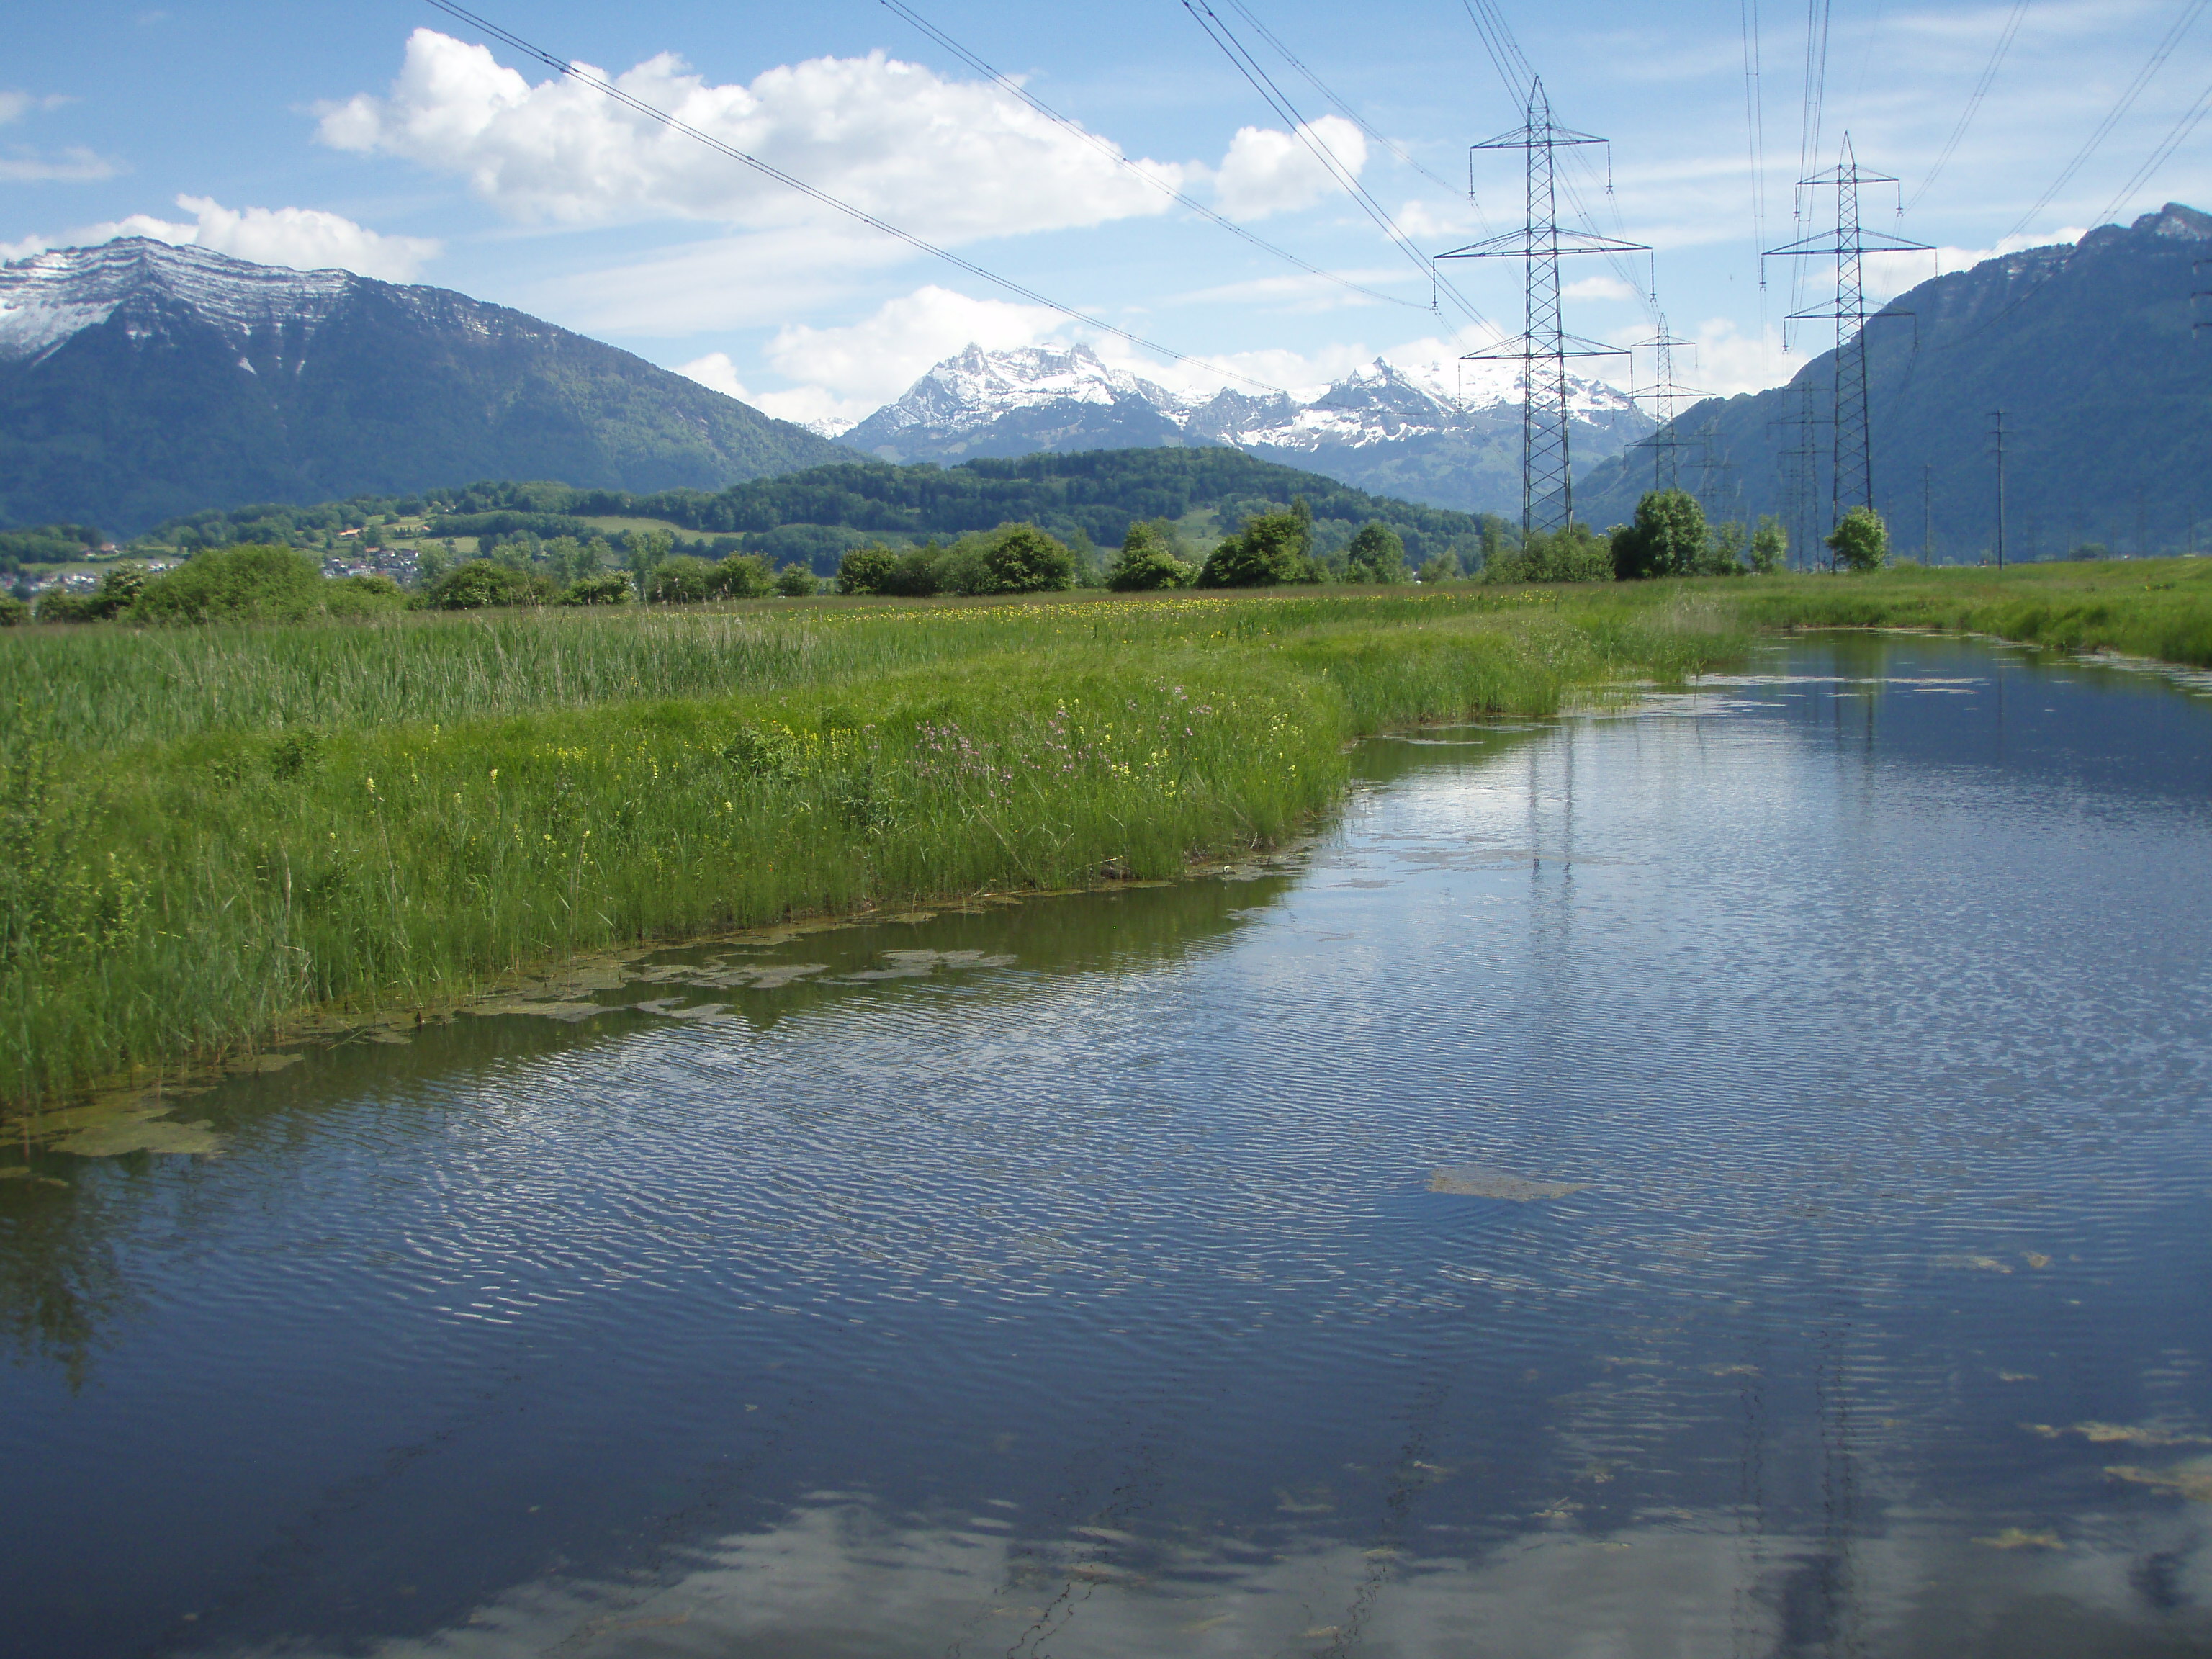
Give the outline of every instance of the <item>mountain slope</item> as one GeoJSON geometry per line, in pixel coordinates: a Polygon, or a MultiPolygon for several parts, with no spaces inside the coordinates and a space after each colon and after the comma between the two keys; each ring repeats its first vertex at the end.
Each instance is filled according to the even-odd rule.
{"type": "MultiPolygon", "coordinates": [[[[2212,444],[2212,337],[2191,339],[2192,261],[2212,257],[2212,216],[2173,203],[2125,228],[2104,226],[2075,245],[2017,252],[1921,284],[1892,302],[1867,331],[1875,496],[1900,551],[1917,555],[1923,538],[1923,471],[1936,556],[1952,560],[1979,558],[1994,541],[1997,498],[1990,434],[1995,410],[2006,414],[2008,538],[2011,556],[2054,556],[2088,541],[2131,551],[2182,550],[2212,518],[2206,459],[2212,444]]],[[[1804,388],[1811,388],[1818,431],[1816,534],[1830,527],[1833,351],[1810,362],[1786,388],[1701,404],[1679,418],[1684,483],[1704,497],[1710,515],[1741,518],[1791,508],[1784,473],[1804,388]]],[[[1649,450],[1596,468],[1577,484],[1577,516],[1596,526],[1626,520],[1653,477],[1649,450]]]]}
{"type": "Polygon", "coordinates": [[[88,519],[126,536],[170,515],[251,501],[306,502],[367,492],[404,493],[480,477],[544,477],[613,489],[711,488],[826,460],[838,453],[823,440],[629,354],[521,313],[434,288],[394,285],[334,270],[303,272],[257,265],[194,247],[131,238],[0,266],[0,524],[88,519]]]}
{"type": "MultiPolygon", "coordinates": [[[[1087,347],[1036,347],[990,353],[973,345],[932,368],[907,392],[845,434],[838,441],[883,460],[909,461],[1178,445],[1228,447],[1367,489],[1464,511],[1518,512],[1522,415],[1517,377],[1508,368],[1436,365],[1412,373],[1378,359],[1310,399],[1225,390],[1209,398],[1190,398],[1103,363],[1087,347]]],[[[1576,381],[1573,442],[1593,459],[1617,453],[1652,424],[1626,396],[1599,381],[1576,381]]]]}

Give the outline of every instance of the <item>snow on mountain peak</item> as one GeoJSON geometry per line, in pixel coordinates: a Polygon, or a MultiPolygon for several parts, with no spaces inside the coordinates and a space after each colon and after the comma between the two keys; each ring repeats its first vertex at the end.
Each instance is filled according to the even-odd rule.
{"type": "Polygon", "coordinates": [[[144,295],[181,302],[242,344],[259,328],[277,324],[303,323],[310,331],[326,319],[362,279],[341,270],[301,271],[253,264],[196,246],[175,245],[144,238],[124,238],[91,247],[57,249],[0,266],[0,362],[37,357],[86,328],[103,324],[125,303],[144,295]]]}

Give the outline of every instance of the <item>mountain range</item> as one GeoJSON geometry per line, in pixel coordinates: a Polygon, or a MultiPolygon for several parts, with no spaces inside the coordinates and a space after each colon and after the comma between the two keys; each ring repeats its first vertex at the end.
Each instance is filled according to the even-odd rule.
{"type": "Polygon", "coordinates": [[[838,458],[827,441],[631,355],[522,313],[432,287],[396,285],[337,270],[296,271],[141,238],[56,251],[0,266],[0,525],[88,520],[125,537],[173,514],[251,501],[305,502],[376,491],[407,492],[480,477],[556,477],[572,483],[629,489],[710,489],[838,458]]]}
{"type": "MultiPolygon", "coordinates": [[[[1991,552],[1997,528],[1996,411],[2004,411],[2006,533],[2009,557],[2057,556],[2089,543],[2124,552],[2191,551],[2212,531],[2212,337],[2199,333],[2212,309],[2192,304],[2191,291],[2207,286],[2197,265],[2212,261],[2212,216],[2172,202],[2126,227],[2105,225],[2074,243],[2011,252],[1919,284],[1884,306],[1865,330],[1874,496],[1899,551],[1957,562],[1991,552]]],[[[1831,526],[1836,352],[1808,361],[1784,388],[1698,404],[1673,422],[1679,477],[1718,519],[1780,514],[1802,551],[1831,526]],[[1809,494],[1790,489],[1802,418],[1809,408],[1814,440],[1809,494]]],[[[1626,520],[1656,475],[1650,447],[1596,466],[1577,483],[1577,517],[1598,526],[1626,520]]]]}
{"type": "MultiPolygon", "coordinates": [[[[905,463],[1131,447],[1217,445],[1327,476],[1363,489],[1469,512],[1518,513],[1522,421],[1519,374],[1510,365],[1443,362],[1408,369],[1379,358],[1313,396],[1249,392],[1180,392],[1105,362],[1084,344],[987,351],[975,344],[931,368],[907,392],[838,436],[840,444],[881,460],[905,463]]],[[[1627,396],[1601,381],[1573,380],[1571,442],[1591,460],[1616,455],[1654,425],[1627,396]]]]}

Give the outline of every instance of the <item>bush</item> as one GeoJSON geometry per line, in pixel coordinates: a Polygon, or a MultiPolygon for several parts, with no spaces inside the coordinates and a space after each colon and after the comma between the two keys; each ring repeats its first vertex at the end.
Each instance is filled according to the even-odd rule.
{"type": "Polygon", "coordinates": [[[158,623],[195,623],[219,621],[298,621],[328,614],[330,586],[312,559],[289,547],[247,544],[202,551],[181,565],[151,578],[139,590],[130,609],[133,619],[158,623]]]}
{"type": "Polygon", "coordinates": [[[763,597],[773,591],[775,580],[771,563],[763,555],[738,553],[726,557],[714,567],[717,592],[729,598],[747,599],[763,597]]]}
{"type": "Polygon", "coordinates": [[[623,605],[632,602],[635,590],[629,576],[622,573],[611,571],[584,577],[573,584],[560,595],[557,603],[566,606],[623,605]]]}
{"type": "Polygon", "coordinates": [[[1886,524],[1873,508],[1860,505],[1850,509],[1825,541],[1834,553],[1838,568],[1863,574],[1879,569],[1887,562],[1888,544],[1886,524]]]}
{"type": "Polygon", "coordinates": [[[794,562],[786,565],[775,578],[775,589],[778,593],[788,598],[804,598],[815,596],[819,586],[818,580],[808,566],[794,562]]]}
{"type": "Polygon", "coordinates": [[[890,548],[878,544],[849,548],[841,558],[836,579],[838,592],[848,594],[880,594],[890,591],[888,585],[896,576],[899,556],[890,548]]]}
{"type": "Polygon", "coordinates": [[[1453,580],[1460,574],[1456,561],[1445,555],[1437,555],[1425,562],[1419,570],[1419,580],[1426,586],[1453,580]]]}
{"type": "Polygon", "coordinates": [[[1610,537],[1599,535],[1584,526],[1572,525],[1556,532],[1537,532],[1521,548],[1497,552],[1486,562],[1480,579],[1486,583],[1590,582],[1614,580],[1616,567],[1613,543],[1622,532],[1617,529],[1610,537]]]}
{"type": "Polygon", "coordinates": [[[1613,574],[1622,580],[1695,574],[1709,550],[1709,533],[1703,508],[1693,495],[1678,489],[1646,492],[1638,502],[1633,524],[1613,532],[1613,574]]]}
{"type": "Polygon", "coordinates": [[[1138,522],[1130,526],[1116,561],[1106,574],[1106,586],[1116,592],[1158,591],[1190,586],[1198,576],[1197,568],[1178,558],[1158,527],[1138,522]]]}
{"type": "Polygon", "coordinates": [[[11,595],[0,594],[0,628],[11,628],[23,625],[30,620],[32,613],[30,606],[24,601],[11,595]]]}
{"type": "Polygon", "coordinates": [[[1002,526],[986,540],[981,562],[993,586],[978,591],[1013,593],[1065,590],[1074,586],[1076,559],[1069,548],[1034,525],[1025,524],[1002,526]]]}
{"type": "Polygon", "coordinates": [[[1371,521],[1357,532],[1346,550],[1346,580],[1391,584],[1406,581],[1407,572],[1403,540],[1395,530],[1380,521],[1371,521]]]}
{"type": "Polygon", "coordinates": [[[424,592],[424,604],[434,609],[462,610],[522,605],[539,603],[548,596],[549,585],[543,580],[481,559],[461,564],[436,580],[424,592]]]}
{"type": "Polygon", "coordinates": [[[723,568],[695,556],[679,554],[664,558],[653,564],[644,580],[645,597],[650,602],[664,604],[696,603],[715,596],[722,589],[723,568]]]}
{"type": "Polygon", "coordinates": [[[1202,587],[1250,587],[1319,580],[1319,574],[1310,556],[1310,530],[1293,512],[1262,514],[1249,520],[1240,534],[1224,540],[1205,562],[1196,584],[1202,587]]]}
{"type": "Polygon", "coordinates": [[[58,588],[46,591],[36,600],[35,617],[40,623],[76,623],[102,620],[111,614],[101,604],[96,593],[75,593],[58,588]]]}

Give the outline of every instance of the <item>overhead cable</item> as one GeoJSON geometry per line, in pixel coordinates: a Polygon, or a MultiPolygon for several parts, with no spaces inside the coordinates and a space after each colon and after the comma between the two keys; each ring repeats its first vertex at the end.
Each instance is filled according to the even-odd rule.
{"type": "Polygon", "coordinates": [[[883,4],[939,46],[1006,91],[1077,137],[1185,209],[1197,214],[1264,252],[1295,265],[1310,273],[1376,301],[1427,312],[1429,306],[1370,289],[1314,264],[1262,238],[1181,191],[1178,187],[1130,159],[1114,143],[1048,106],[1018,82],[998,70],[900,0],[880,0],[883,4]]]}
{"type": "Polygon", "coordinates": [[[1438,176],[1367,120],[1358,111],[1334,92],[1241,0],[1229,0],[1231,6],[1257,33],[1345,118],[1352,121],[1370,141],[1379,144],[1405,166],[1419,173],[1455,197],[1460,193],[1458,185],[1438,176]]]}
{"type": "Polygon", "coordinates": [[[2021,235],[2068,184],[2126,114],[2207,5],[2209,0],[2185,0],[2180,15],[2100,123],[2056,179],[2007,234],[2021,235]]]}
{"type": "Polygon", "coordinates": [[[1948,163],[1971,125],[2015,37],[2029,3],[2029,0],[2016,0],[1988,61],[1973,88],[1959,119],[1929,171],[1909,199],[1903,203],[1900,211],[1910,211],[1928,191],[1948,163]]]}
{"type": "Polygon", "coordinates": [[[1185,9],[1330,176],[1376,225],[1389,240],[1431,279],[1438,294],[1448,298],[1476,327],[1494,327],[1437,269],[1432,260],[1407,236],[1382,206],[1315,131],[1254,56],[1205,0],[1182,0],[1185,9]]]}
{"type": "Polygon", "coordinates": [[[683,120],[581,67],[532,43],[450,0],[425,0],[428,4],[604,96],[869,228],[967,272],[1024,300],[1144,349],[1272,392],[1283,390],[1268,382],[1160,343],[1060,302],[942,247],[803,180],[683,120]]]}

